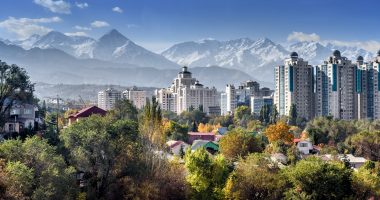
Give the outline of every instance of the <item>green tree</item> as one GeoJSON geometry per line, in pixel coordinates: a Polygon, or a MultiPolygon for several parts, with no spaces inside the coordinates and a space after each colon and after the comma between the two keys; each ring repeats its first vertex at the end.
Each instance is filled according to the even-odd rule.
{"type": "Polygon", "coordinates": [[[123,165],[133,159],[132,156],[136,156],[136,151],[137,147],[135,147],[138,136],[138,127],[137,123],[129,120],[123,120],[113,121],[111,117],[104,117],[93,115],[74,124],[62,131],[60,138],[69,152],[69,161],[80,171],[85,173],[86,180],[88,183],[87,191],[93,195],[88,198],[100,198],[105,196],[109,190],[110,185],[115,179],[118,173],[112,173],[116,168],[117,166],[123,166],[119,168],[119,170],[128,170],[123,165]]]}
{"type": "Polygon", "coordinates": [[[261,107],[259,118],[262,123],[267,124],[270,122],[270,115],[271,111],[270,106],[266,104],[267,105],[262,106],[262,109],[261,107]]]}
{"type": "Polygon", "coordinates": [[[363,156],[371,160],[378,161],[380,161],[380,131],[374,131],[372,132],[364,131],[354,135],[347,139],[348,141],[355,150],[356,154],[363,156]]]}
{"type": "Polygon", "coordinates": [[[162,116],[161,109],[158,103],[155,98],[152,98],[152,102],[148,101],[147,102],[143,110],[143,115],[140,123],[139,124],[139,130],[145,141],[155,145],[158,146],[163,146],[166,141],[166,139],[165,135],[163,131],[162,120],[162,116]]]}
{"type": "Polygon", "coordinates": [[[277,122],[278,116],[279,114],[277,110],[277,106],[276,105],[272,105],[272,111],[271,109],[270,119],[269,123],[272,124],[278,123],[277,122]]]}
{"type": "Polygon", "coordinates": [[[236,125],[246,127],[249,120],[253,119],[253,115],[252,117],[250,109],[248,106],[240,106],[236,108],[234,114],[234,122],[236,125]]]}
{"type": "Polygon", "coordinates": [[[339,199],[348,198],[352,194],[351,177],[351,170],[346,167],[343,163],[339,162],[328,163],[318,158],[314,157],[310,157],[300,161],[293,167],[287,168],[284,172],[284,174],[291,187],[286,194],[287,199],[299,199],[300,194],[307,198],[314,199],[339,199]]]}
{"type": "Polygon", "coordinates": [[[296,105],[294,104],[292,104],[290,108],[289,115],[289,123],[287,124],[295,126],[297,125],[297,117],[298,119],[296,105]]]}
{"type": "Polygon", "coordinates": [[[10,65],[0,60],[0,130],[4,126],[6,118],[14,101],[19,101],[31,103],[33,100],[34,85],[30,81],[26,71],[16,65],[10,65]]]}
{"type": "Polygon", "coordinates": [[[74,168],[67,166],[62,156],[56,153],[55,148],[49,145],[47,141],[36,136],[31,138],[27,138],[23,143],[21,140],[8,140],[0,144],[0,158],[3,158],[7,163],[6,172],[8,184],[10,186],[10,191],[14,191],[12,185],[17,188],[19,187],[23,188],[18,193],[12,192],[34,199],[71,199],[75,198],[77,191],[74,168]]]}
{"type": "Polygon", "coordinates": [[[188,137],[188,129],[189,129],[186,125],[182,125],[176,122],[172,121],[168,121],[167,124],[164,125],[164,130],[166,137],[171,139],[172,140],[178,140],[187,141],[188,137]]]}
{"type": "Polygon", "coordinates": [[[19,199],[25,199],[28,197],[32,196],[33,192],[33,188],[34,170],[30,168],[29,168],[24,164],[19,161],[15,162],[8,162],[8,163],[5,169],[6,173],[5,177],[7,186],[7,196],[19,199]]]}
{"type": "Polygon", "coordinates": [[[257,153],[248,155],[245,159],[241,159],[236,167],[234,171],[229,177],[226,183],[224,190],[225,195],[226,199],[281,199],[285,184],[282,178],[279,174],[280,169],[273,163],[269,157],[267,157],[263,154],[255,154],[257,153]]]}
{"type": "Polygon", "coordinates": [[[358,199],[371,199],[372,197],[379,198],[380,196],[380,163],[378,162],[368,161],[356,171],[353,174],[353,187],[355,194],[355,198],[358,199]]]}
{"type": "Polygon", "coordinates": [[[220,152],[228,159],[231,160],[237,160],[240,156],[244,157],[250,153],[263,151],[262,150],[262,149],[259,139],[254,136],[253,134],[246,131],[240,128],[241,129],[235,129],[231,131],[227,132],[227,134],[223,137],[221,139],[219,143],[220,148],[220,152]]]}
{"type": "Polygon", "coordinates": [[[228,175],[229,170],[226,162],[223,157],[217,156],[214,160],[210,157],[205,149],[199,147],[195,152],[191,152],[191,150],[188,150],[185,155],[185,165],[188,171],[186,179],[189,184],[191,188],[191,195],[193,199],[217,199],[221,198],[222,194],[222,189],[226,179],[228,175]]]}
{"type": "Polygon", "coordinates": [[[117,119],[121,119],[123,120],[127,119],[130,120],[137,121],[138,117],[137,118],[138,113],[137,108],[133,105],[131,101],[127,99],[123,99],[116,102],[112,111],[111,112],[113,116],[117,119]]]}

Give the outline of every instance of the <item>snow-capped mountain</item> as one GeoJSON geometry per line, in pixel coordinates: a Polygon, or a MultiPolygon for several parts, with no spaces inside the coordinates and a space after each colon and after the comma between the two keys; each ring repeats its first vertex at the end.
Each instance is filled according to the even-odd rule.
{"type": "Polygon", "coordinates": [[[47,34],[39,38],[32,46],[33,47],[37,47],[42,49],[46,49],[53,48],[61,50],[76,57],[87,58],[91,57],[91,50],[87,50],[93,48],[91,47],[95,44],[95,40],[89,37],[81,36],[68,36],[62,33],[56,31],[52,31],[47,34]]]}
{"type": "Polygon", "coordinates": [[[37,34],[34,34],[29,37],[29,38],[22,40],[13,41],[11,44],[14,44],[20,46],[25,49],[29,49],[35,46],[33,46],[41,37],[41,36],[37,34]]]}
{"type": "Polygon", "coordinates": [[[291,44],[286,48],[291,52],[297,52],[299,56],[310,63],[315,65],[319,64],[329,56],[330,56],[333,50],[324,46],[321,44],[317,42],[296,42],[298,43],[291,44]]]}
{"type": "Polygon", "coordinates": [[[132,41],[127,38],[119,32],[114,29],[109,32],[101,37],[96,43],[93,50],[93,58],[120,63],[126,63],[133,64],[141,66],[149,67],[153,67],[161,69],[168,68],[174,69],[179,67],[178,65],[168,60],[164,57],[158,54],[156,54],[136,44],[132,41]]]}
{"type": "Polygon", "coordinates": [[[299,42],[285,45],[285,47],[266,38],[254,41],[248,38],[242,38],[240,39],[226,41],[208,40],[204,40],[196,42],[187,42],[176,44],[163,52],[161,54],[168,59],[181,65],[198,66],[209,66],[214,65],[241,70],[260,80],[268,81],[272,81],[274,66],[282,64],[284,59],[289,57],[290,52],[296,51],[302,59],[309,61],[311,65],[316,65],[320,64],[330,56],[335,49],[341,50],[341,55],[355,61],[358,55],[363,56],[365,60],[372,60],[373,54],[358,47],[338,46],[330,43],[322,44],[318,42],[299,42]]]}
{"type": "Polygon", "coordinates": [[[333,50],[338,49],[341,53],[341,54],[349,59],[355,61],[359,55],[363,57],[365,61],[369,61],[373,59],[375,55],[375,52],[370,52],[365,50],[358,47],[353,46],[349,46],[335,45],[331,43],[327,43],[326,46],[326,48],[333,50]]]}
{"type": "Polygon", "coordinates": [[[238,69],[250,74],[254,74],[258,72],[261,72],[265,74],[273,70],[273,66],[282,61],[289,53],[284,47],[266,38],[260,39],[255,41],[248,38],[243,38],[239,39],[226,41],[208,40],[204,40],[196,42],[186,42],[177,44],[166,50],[161,54],[168,59],[181,65],[198,66],[208,66],[215,65],[223,67],[238,69]]]}
{"type": "Polygon", "coordinates": [[[355,61],[358,56],[363,56],[364,60],[372,60],[374,54],[358,47],[349,46],[335,45],[331,43],[322,44],[318,42],[298,42],[288,46],[288,50],[297,52],[303,59],[309,61],[309,63],[313,65],[317,65],[323,62],[335,50],[339,50],[342,56],[346,57],[351,60],[355,61]]]}
{"type": "Polygon", "coordinates": [[[161,55],[152,52],[136,44],[114,29],[113,29],[97,40],[84,36],[70,36],[56,31],[52,31],[45,35],[41,36],[37,35],[33,35],[29,38],[25,40],[15,41],[11,43],[3,42],[5,43],[20,46],[27,50],[32,48],[49,49],[58,49],[77,58],[86,59],[91,58],[125,64],[132,64],[144,67],[152,67],[160,69],[169,69],[180,68],[177,64],[170,61],[161,55]]]}

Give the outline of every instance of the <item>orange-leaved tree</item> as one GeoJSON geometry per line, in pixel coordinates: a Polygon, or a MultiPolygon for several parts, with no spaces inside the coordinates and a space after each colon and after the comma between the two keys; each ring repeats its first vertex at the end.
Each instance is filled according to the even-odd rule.
{"type": "Polygon", "coordinates": [[[290,131],[289,132],[290,128],[286,123],[282,122],[278,122],[278,123],[271,125],[269,125],[266,129],[264,133],[270,142],[281,141],[282,141],[286,143],[290,143],[293,141],[294,137],[294,136],[290,131]]]}

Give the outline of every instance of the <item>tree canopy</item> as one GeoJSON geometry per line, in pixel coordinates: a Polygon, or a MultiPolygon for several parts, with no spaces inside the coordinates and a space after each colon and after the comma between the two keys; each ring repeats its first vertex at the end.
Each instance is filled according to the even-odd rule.
{"type": "Polygon", "coordinates": [[[28,102],[32,102],[33,100],[34,84],[31,83],[28,75],[26,71],[16,65],[10,65],[0,60],[0,129],[4,125],[6,117],[14,101],[28,102]]]}

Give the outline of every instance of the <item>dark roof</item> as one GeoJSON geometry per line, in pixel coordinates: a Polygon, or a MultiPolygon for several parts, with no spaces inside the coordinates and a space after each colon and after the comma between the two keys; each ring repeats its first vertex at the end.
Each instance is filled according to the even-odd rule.
{"type": "Polygon", "coordinates": [[[182,69],[182,71],[178,73],[181,74],[190,74],[192,73],[187,70],[189,68],[187,66],[183,66],[182,69]]]}
{"type": "Polygon", "coordinates": [[[365,59],[361,56],[358,56],[357,59],[357,61],[363,61],[365,59]]]}
{"type": "Polygon", "coordinates": [[[107,111],[104,110],[96,106],[90,106],[92,107],[88,107],[83,109],[79,111],[75,114],[70,115],[69,118],[73,118],[88,117],[94,114],[97,114],[102,116],[106,115],[107,111]]]}
{"type": "Polygon", "coordinates": [[[333,53],[333,56],[338,57],[342,56],[341,55],[341,54],[339,50],[335,50],[333,53]]]}
{"type": "Polygon", "coordinates": [[[378,56],[380,56],[380,49],[377,53],[378,56]]]}
{"type": "Polygon", "coordinates": [[[290,55],[291,58],[298,58],[298,54],[296,52],[292,52],[290,55]]]}

